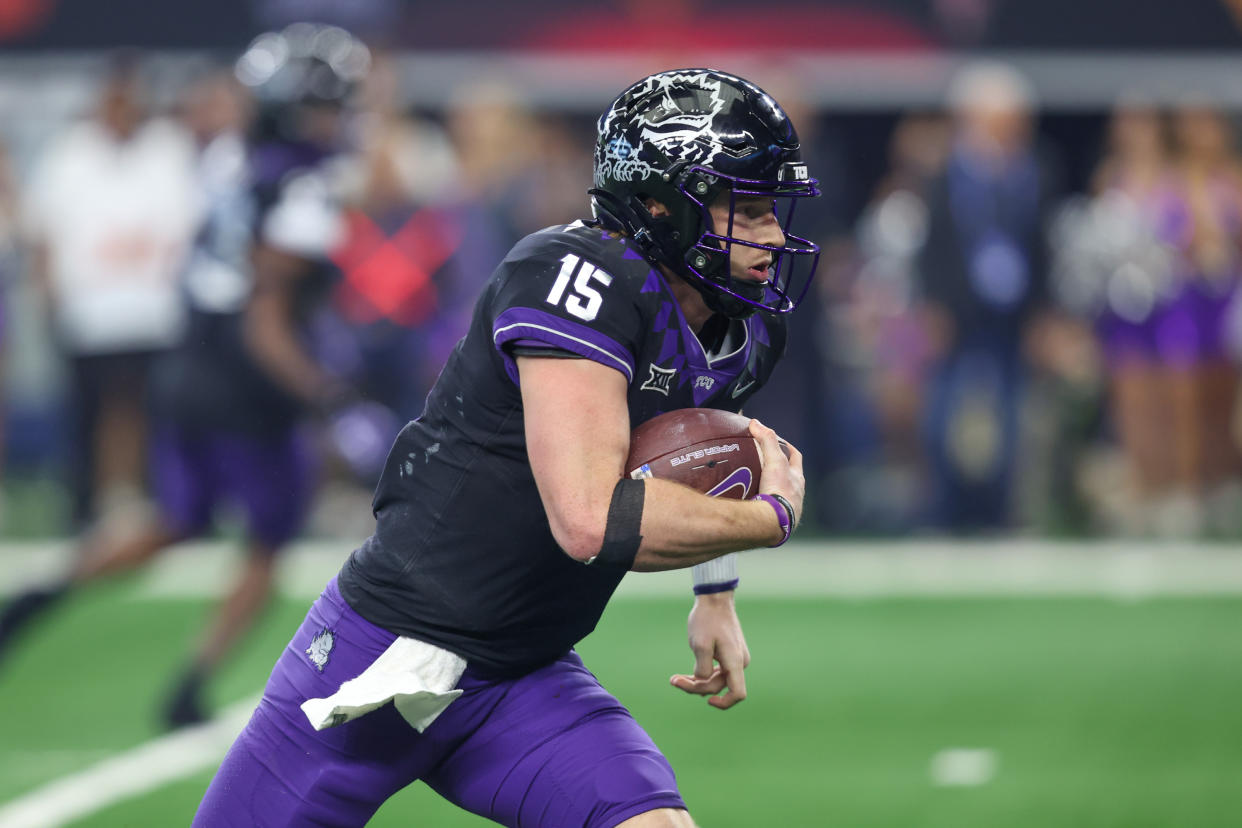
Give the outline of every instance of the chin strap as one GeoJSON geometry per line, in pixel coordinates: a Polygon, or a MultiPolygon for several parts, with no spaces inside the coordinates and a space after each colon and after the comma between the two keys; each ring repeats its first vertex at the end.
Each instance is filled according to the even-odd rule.
{"type": "Polygon", "coordinates": [[[752,315],[757,311],[756,307],[747,303],[736,297],[722,291],[714,289],[708,280],[692,276],[689,280],[690,284],[698,289],[709,309],[732,319],[744,319],[752,315]]]}

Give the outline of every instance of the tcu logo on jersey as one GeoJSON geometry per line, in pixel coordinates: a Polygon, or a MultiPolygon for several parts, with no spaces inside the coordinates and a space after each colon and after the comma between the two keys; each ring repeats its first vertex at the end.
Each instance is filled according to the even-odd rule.
{"type": "Polygon", "coordinates": [[[710,390],[714,386],[715,380],[712,376],[700,376],[695,379],[694,388],[701,388],[706,390],[710,390]]]}

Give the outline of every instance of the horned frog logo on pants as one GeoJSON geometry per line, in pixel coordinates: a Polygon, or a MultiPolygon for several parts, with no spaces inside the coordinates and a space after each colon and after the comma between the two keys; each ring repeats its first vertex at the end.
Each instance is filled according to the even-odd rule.
{"type": "Polygon", "coordinates": [[[312,638],[309,647],[305,650],[311,662],[322,673],[335,643],[335,637],[333,632],[325,627],[312,638]]]}

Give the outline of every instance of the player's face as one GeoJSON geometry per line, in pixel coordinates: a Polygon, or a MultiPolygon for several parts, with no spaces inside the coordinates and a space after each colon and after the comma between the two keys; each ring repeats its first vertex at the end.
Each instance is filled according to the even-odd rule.
{"type": "MultiPolygon", "coordinates": [[[[785,245],[785,236],[775,210],[775,203],[770,199],[754,196],[739,196],[732,202],[734,210],[730,232],[730,194],[725,192],[709,208],[715,231],[741,241],[778,247],[785,245]]],[[[764,281],[768,279],[773,257],[772,251],[731,244],[730,257],[731,275],[736,278],[752,281],[764,281]]]]}

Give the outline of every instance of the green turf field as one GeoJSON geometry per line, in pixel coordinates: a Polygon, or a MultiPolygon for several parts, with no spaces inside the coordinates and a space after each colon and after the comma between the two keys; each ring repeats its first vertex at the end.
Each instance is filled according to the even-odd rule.
{"type": "MultiPolygon", "coordinates": [[[[589,666],[636,715],[671,759],[691,810],[703,826],[923,826],[927,828],[1088,826],[1205,828],[1242,825],[1242,598],[1165,598],[1126,603],[1100,599],[747,599],[743,591],[739,605],[754,660],[748,674],[750,699],[732,711],[720,712],[667,686],[667,676],[692,666],[684,640],[685,599],[629,599],[612,605],[600,630],[580,648],[589,666]],[[930,769],[934,755],[951,748],[986,749],[995,761],[995,775],[965,786],[936,785],[930,769]]],[[[204,601],[127,601],[132,591],[122,584],[81,597],[37,630],[0,669],[0,805],[51,780],[157,736],[152,707],[200,621],[204,601]]],[[[234,702],[258,690],[271,662],[303,614],[305,603],[288,601],[276,607],[215,687],[217,702],[234,702]]],[[[82,826],[173,826],[186,825],[211,774],[201,773],[71,823],[82,826]]],[[[443,804],[419,785],[386,804],[372,826],[466,826],[490,824],[443,804]]]]}

